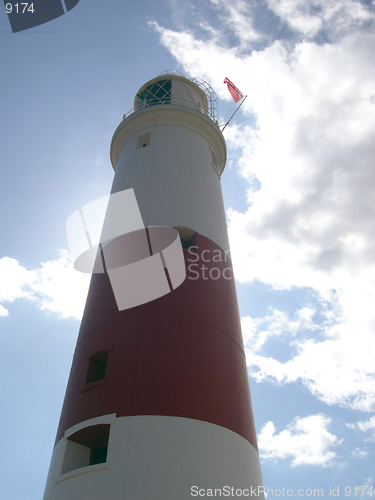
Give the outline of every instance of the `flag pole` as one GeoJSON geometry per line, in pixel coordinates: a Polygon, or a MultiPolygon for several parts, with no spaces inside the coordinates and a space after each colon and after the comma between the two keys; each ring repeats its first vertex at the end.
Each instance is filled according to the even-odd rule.
{"type": "Polygon", "coordinates": [[[226,123],[221,131],[222,133],[224,130],[232,119],[233,117],[242,105],[245,100],[247,97],[247,95],[246,95],[241,102],[237,108],[229,119],[227,123],[226,123]]]}

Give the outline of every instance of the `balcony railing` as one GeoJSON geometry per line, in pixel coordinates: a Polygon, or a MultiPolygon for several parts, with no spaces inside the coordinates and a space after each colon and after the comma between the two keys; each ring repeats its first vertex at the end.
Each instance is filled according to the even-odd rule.
{"type": "Polygon", "coordinates": [[[216,124],[218,125],[218,112],[216,95],[210,85],[202,79],[196,78],[189,78],[176,71],[167,70],[159,75],[160,76],[177,75],[186,78],[196,84],[206,95],[208,106],[205,110],[200,103],[195,101],[192,99],[187,99],[180,97],[168,95],[168,100],[165,93],[159,97],[156,91],[149,99],[140,100],[136,109],[132,108],[130,111],[123,115],[123,120],[135,112],[145,108],[157,105],[165,105],[170,103],[194,109],[200,112],[212,120],[216,124]]]}

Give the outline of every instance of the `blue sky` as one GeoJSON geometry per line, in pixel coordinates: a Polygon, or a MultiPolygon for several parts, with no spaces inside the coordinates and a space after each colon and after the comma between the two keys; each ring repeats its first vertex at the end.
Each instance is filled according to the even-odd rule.
{"type": "Polygon", "coordinates": [[[0,313],[2,401],[1,422],[2,457],[0,497],[15,500],[39,500],[42,496],[88,283],[87,278],[71,269],[64,222],[78,207],[108,194],[114,174],[108,157],[111,137],[123,114],[132,108],[134,95],[141,85],[168,68],[207,80],[218,95],[221,120],[229,116],[234,104],[223,82],[226,75],[249,97],[225,132],[229,158],[222,182],[244,334],[264,483],[269,488],[324,490],[324,496],[339,486],[341,498],[355,496],[354,486],[374,487],[375,397],[375,305],[375,202],[375,50],[375,1],[335,0],[236,0],[105,2],[82,0],[70,13],[37,28],[13,35],[4,9],[0,15],[1,181],[0,313]]]}

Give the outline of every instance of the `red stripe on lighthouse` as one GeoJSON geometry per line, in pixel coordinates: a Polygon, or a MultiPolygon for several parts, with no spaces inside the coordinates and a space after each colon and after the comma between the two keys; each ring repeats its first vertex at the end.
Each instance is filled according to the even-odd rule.
{"type": "Polygon", "coordinates": [[[171,293],[154,301],[123,311],[118,311],[107,275],[93,275],[92,281],[69,380],[57,437],[57,441],[63,437],[65,430],[82,421],[101,415],[114,413],[118,416],[157,415],[184,417],[206,421],[229,429],[244,437],[256,448],[256,439],[234,281],[231,277],[231,263],[219,246],[203,236],[196,235],[197,253],[190,249],[184,251],[187,268],[187,277],[184,283],[171,293]],[[89,357],[102,350],[109,350],[105,381],[90,387],[85,386],[89,357]]]}

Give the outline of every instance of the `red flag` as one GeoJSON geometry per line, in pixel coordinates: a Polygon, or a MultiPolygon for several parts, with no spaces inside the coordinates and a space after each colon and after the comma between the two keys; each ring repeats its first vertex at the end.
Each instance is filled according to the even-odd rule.
{"type": "Polygon", "coordinates": [[[236,104],[240,99],[242,99],[244,97],[241,91],[226,77],[224,81],[224,83],[226,83],[228,87],[228,89],[236,104]]]}

